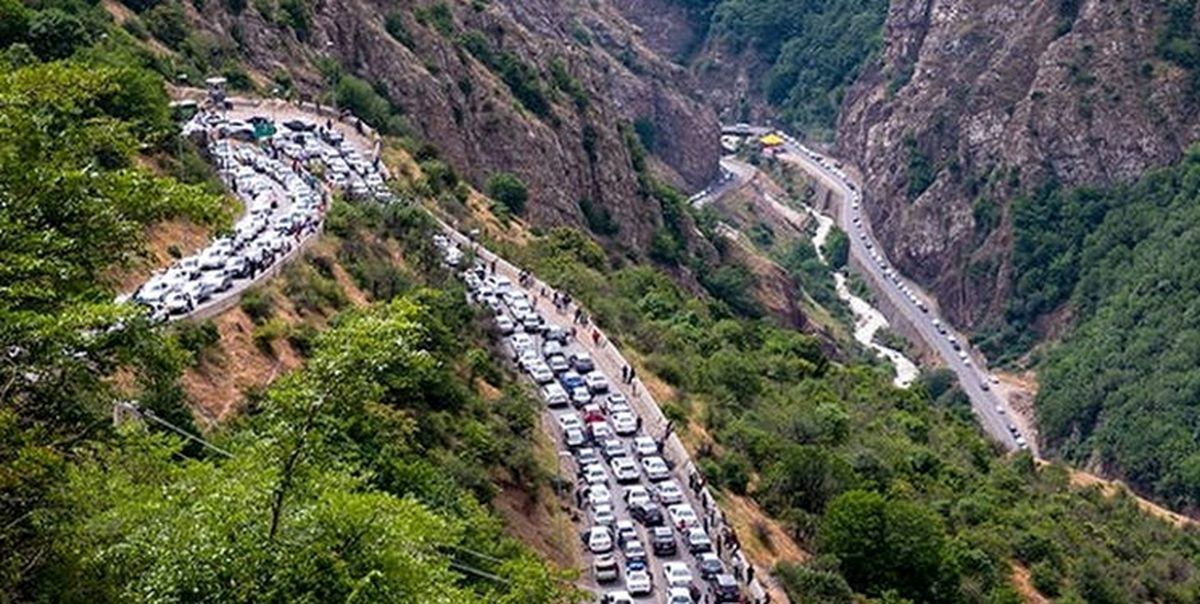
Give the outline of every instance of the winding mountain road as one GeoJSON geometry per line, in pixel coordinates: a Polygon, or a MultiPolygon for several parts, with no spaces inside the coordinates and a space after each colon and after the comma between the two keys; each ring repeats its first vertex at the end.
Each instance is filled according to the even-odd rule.
{"type": "MultiPolygon", "coordinates": [[[[1030,433],[1020,418],[1013,414],[1006,401],[995,394],[988,382],[990,377],[980,355],[976,354],[963,334],[957,333],[937,317],[935,301],[913,283],[892,269],[893,280],[885,271],[892,266],[871,230],[867,215],[861,211],[860,188],[834,160],[802,145],[793,137],[782,135],[785,141],[779,159],[793,164],[832,191],[836,199],[834,212],[837,225],[849,235],[851,264],[863,276],[878,298],[884,299],[899,316],[909,327],[909,334],[915,333],[927,349],[935,352],[957,377],[985,431],[1008,450],[1021,449],[1016,436],[1030,433]],[[950,339],[950,334],[956,338],[966,358],[957,351],[950,339]],[[908,297],[902,286],[912,293],[921,306],[908,297]],[[938,324],[948,331],[946,335],[940,333],[938,324]],[[1018,427],[1015,435],[1010,426],[1018,427]]],[[[756,136],[770,130],[754,126],[747,132],[745,128],[725,128],[726,133],[756,136]]],[[[745,170],[730,170],[736,181],[744,182],[754,174],[745,170]]],[[[1035,439],[1026,437],[1028,447],[1037,455],[1035,439]]]]}

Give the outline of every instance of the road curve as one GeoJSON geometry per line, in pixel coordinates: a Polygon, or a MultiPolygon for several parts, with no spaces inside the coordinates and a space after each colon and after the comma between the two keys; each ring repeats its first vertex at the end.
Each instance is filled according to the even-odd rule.
{"type": "MultiPolygon", "coordinates": [[[[784,151],[778,157],[799,167],[826,186],[836,197],[834,215],[838,226],[849,235],[852,263],[878,297],[883,298],[906,321],[928,350],[934,351],[957,377],[985,431],[1009,451],[1020,448],[1009,426],[1016,423],[1007,402],[995,394],[988,384],[989,374],[963,334],[956,333],[938,317],[933,299],[905,277],[899,276],[900,283],[905,285],[929,311],[922,311],[883,271],[892,266],[871,230],[866,214],[859,211],[852,200],[859,200],[858,187],[843,170],[834,168],[836,161],[802,145],[793,137],[785,135],[784,151]],[[946,336],[940,333],[934,323],[937,318],[957,339],[968,358],[963,360],[946,336]],[[881,258],[880,262],[871,256],[872,249],[881,258]],[[854,221],[856,217],[861,220],[857,227],[854,221]]],[[[1027,437],[1029,447],[1037,456],[1035,440],[1027,437]]],[[[752,128],[752,134],[761,134],[766,129],[752,128]]]]}

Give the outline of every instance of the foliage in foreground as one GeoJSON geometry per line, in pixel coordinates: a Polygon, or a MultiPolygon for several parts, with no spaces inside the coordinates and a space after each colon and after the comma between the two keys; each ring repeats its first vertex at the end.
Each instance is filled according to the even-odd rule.
{"type": "Polygon", "coordinates": [[[676,390],[676,400],[666,404],[667,416],[699,422],[714,441],[697,460],[714,485],[750,495],[816,556],[810,564],[781,566],[778,574],[797,601],[846,602],[851,591],[885,602],[1017,602],[1009,568],[1014,561],[1037,570],[1046,587],[1068,602],[1190,602],[1200,596],[1195,566],[1200,544],[1193,531],[1180,531],[1141,513],[1131,496],[1107,497],[1096,488],[1074,489],[1062,467],[1038,467],[1027,454],[1007,459],[981,435],[965,401],[946,386],[944,375],[932,374],[912,391],[893,388],[886,370],[831,362],[812,337],[732,314],[729,306],[685,291],[661,273],[643,266],[610,270],[587,239],[554,231],[513,253],[551,283],[581,298],[614,340],[637,351],[646,366],[676,390]]]}

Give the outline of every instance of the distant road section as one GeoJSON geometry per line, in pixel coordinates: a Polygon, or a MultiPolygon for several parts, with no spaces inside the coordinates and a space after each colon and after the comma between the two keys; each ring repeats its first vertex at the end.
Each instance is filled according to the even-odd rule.
{"type": "MultiPolygon", "coordinates": [[[[853,265],[863,274],[872,290],[906,321],[927,348],[941,357],[946,367],[955,373],[985,431],[1009,450],[1036,447],[1035,443],[1025,437],[1006,401],[994,393],[991,386],[992,378],[981,363],[983,357],[975,353],[964,335],[956,332],[938,317],[933,299],[894,269],[873,234],[867,217],[861,210],[862,199],[859,187],[836,160],[806,147],[793,137],[768,128],[742,125],[722,127],[723,134],[758,138],[774,131],[784,139],[783,150],[777,155],[779,159],[794,164],[832,191],[836,199],[834,214],[838,226],[850,236],[850,253],[853,265]]],[[[750,177],[736,172],[735,179],[750,177]]]]}

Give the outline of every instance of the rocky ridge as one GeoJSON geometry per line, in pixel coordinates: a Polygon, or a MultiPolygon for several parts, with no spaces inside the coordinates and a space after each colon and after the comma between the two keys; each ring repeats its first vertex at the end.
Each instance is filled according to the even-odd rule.
{"type": "Polygon", "coordinates": [[[845,101],[839,125],[839,152],[860,166],[866,175],[867,208],[878,235],[899,267],[935,292],[949,317],[959,325],[976,328],[1001,315],[1010,286],[1012,236],[1009,209],[1014,198],[1052,180],[1066,186],[1107,184],[1132,180],[1148,168],[1171,163],[1200,135],[1200,122],[1189,73],[1157,57],[1156,46],[1165,8],[1154,0],[1040,2],[1032,0],[893,0],[887,20],[883,56],[862,74],[845,101]],[[995,203],[999,218],[988,220],[980,205],[995,203]]]}

